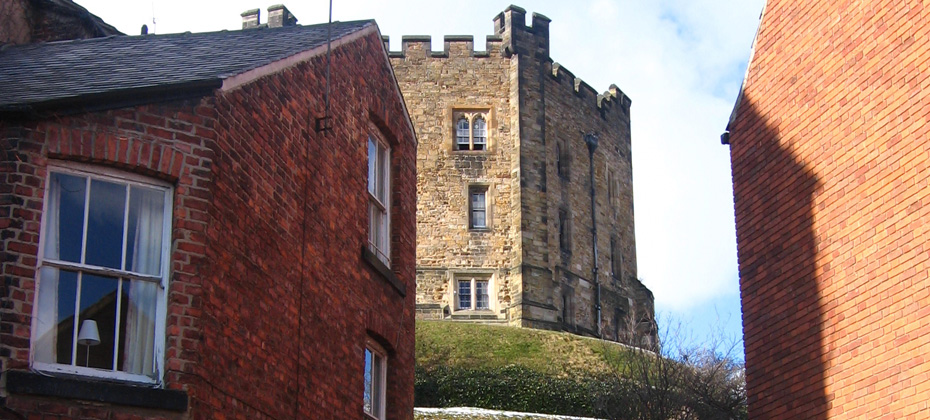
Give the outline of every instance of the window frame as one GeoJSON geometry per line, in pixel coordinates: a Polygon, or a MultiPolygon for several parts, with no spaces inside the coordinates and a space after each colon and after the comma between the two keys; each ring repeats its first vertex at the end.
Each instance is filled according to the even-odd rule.
{"type": "Polygon", "coordinates": [[[384,420],[386,417],[386,409],[387,401],[386,397],[388,357],[387,354],[382,347],[372,340],[367,339],[363,352],[363,392],[362,411],[367,417],[379,420],[384,420]],[[371,393],[372,397],[371,408],[366,407],[365,396],[366,390],[368,386],[367,380],[368,372],[367,356],[370,352],[372,358],[371,369],[375,369],[375,362],[376,358],[381,360],[379,372],[372,371],[370,377],[373,379],[371,384],[372,388],[371,393]],[[381,386],[377,388],[377,394],[375,389],[378,384],[381,386]]]}
{"type": "Polygon", "coordinates": [[[492,287],[493,283],[492,276],[479,274],[460,274],[453,277],[453,306],[455,311],[494,311],[492,287]],[[485,291],[487,306],[478,308],[478,283],[485,283],[485,291]],[[469,288],[469,307],[462,307],[461,302],[461,283],[467,283],[469,288]]]}
{"type": "MultiPolygon", "coordinates": [[[[37,371],[134,383],[141,383],[161,386],[164,379],[167,312],[167,297],[170,277],[173,219],[174,185],[160,180],[111,168],[74,162],[50,160],[46,168],[43,202],[36,266],[35,295],[33,304],[29,362],[31,367],[37,371]],[[35,348],[38,344],[41,308],[39,302],[42,285],[42,272],[45,267],[99,276],[114,277],[120,280],[132,280],[147,281],[158,285],[155,306],[154,326],[153,375],[136,374],[115,370],[107,370],[77,365],[73,357],[70,365],[37,361],[35,348]],[[128,188],[134,185],[158,190],[164,193],[163,224],[161,252],[161,263],[158,276],[88,264],[45,258],[45,244],[50,211],[49,204],[51,178],[54,173],[87,178],[89,182],[96,180],[124,185],[128,188]]],[[[87,224],[85,219],[82,235],[82,256],[86,246],[87,224]]],[[[85,201],[85,214],[90,203],[85,201]]],[[[88,190],[85,200],[90,199],[88,190]]],[[[80,346],[74,341],[71,346],[80,346]]],[[[79,325],[74,325],[75,330],[79,329],[79,325]]]]}
{"type": "Polygon", "coordinates": [[[468,186],[467,191],[468,229],[474,231],[485,231],[490,230],[490,209],[489,202],[490,186],[483,184],[473,184],[468,186]],[[473,199],[476,194],[483,194],[483,199],[484,207],[483,211],[484,215],[484,226],[479,226],[475,224],[475,214],[474,201],[473,199]]]}
{"type": "Polygon", "coordinates": [[[391,146],[376,135],[369,134],[367,143],[368,157],[367,163],[368,171],[367,191],[369,204],[368,209],[369,217],[368,248],[381,262],[390,267],[391,261],[391,188],[391,146]],[[375,222],[374,213],[376,209],[381,215],[380,223],[375,222]],[[375,147],[374,173],[372,167],[372,143],[375,147]],[[383,199],[376,196],[376,192],[379,187],[383,190],[383,199]],[[375,228],[379,231],[379,238],[374,237],[375,228]],[[382,185],[373,185],[376,191],[372,191],[373,187],[372,182],[378,183],[382,185]],[[371,178],[373,174],[377,177],[373,182],[371,178]]]}
{"type": "Polygon", "coordinates": [[[452,114],[453,130],[453,144],[452,148],[453,152],[472,152],[481,153],[488,152],[490,148],[491,138],[491,114],[490,109],[478,108],[476,109],[461,109],[453,110],[452,114]],[[459,122],[467,121],[468,129],[468,139],[467,148],[462,148],[465,143],[461,142],[459,122]],[[483,142],[476,142],[477,123],[479,119],[484,122],[484,131],[483,142]],[[476,145],[481,145],[481,148],[477,148],[476,145]]]}

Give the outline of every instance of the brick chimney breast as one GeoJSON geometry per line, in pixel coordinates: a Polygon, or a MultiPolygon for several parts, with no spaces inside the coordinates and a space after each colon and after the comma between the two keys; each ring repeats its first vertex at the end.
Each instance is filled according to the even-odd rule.
{"type": "Polygon", "coordinates": [[[259,26],[260,9],[251,9],[241,13],[242,21],[242,29],[255,28],[259,26]]]}
{"type": "Polygon", "coordinates": [[[268,7],[268,27],[273,28],[288,26],[295,26],[297,22],[297,18],[282,4],[279,4],[268,7]]]}

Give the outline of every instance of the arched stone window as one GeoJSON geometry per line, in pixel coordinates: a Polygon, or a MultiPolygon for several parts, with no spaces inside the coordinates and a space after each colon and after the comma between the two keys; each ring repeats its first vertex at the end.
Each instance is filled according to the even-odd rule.
{"type": "Polygon", "coordinates": [[[461,111],[453,113],[453,119],[455,122],[455,141],[453,146],[453,150],[458,151],[485,151],[489,149],[488,111],[478,111],[461,111]]]}

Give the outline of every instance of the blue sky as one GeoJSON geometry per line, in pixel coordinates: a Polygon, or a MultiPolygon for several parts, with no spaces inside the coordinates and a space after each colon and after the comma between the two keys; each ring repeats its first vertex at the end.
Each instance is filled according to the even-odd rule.
{"type": "MultiPolygon", "coordinates": [[[[684,337],[698,343],[714,331],[741,339],[741,327],[729,149],[718,142],[740,87],[764,0],[625,0],[535,1],[516,5],[550,17],[550,56],[600,92],[615,84],[632,98],[633,159],[638,275],[655,294],[658,318],[664,326],[681,324],[684,337]]],[[[512,0],[442,1],[415,0],[400,2],[361,0],[333,0],[333,20],[376,19],[383,35],[391,36],[391,50],[399,50],[402,35],[432,35],[436,48],[441,50],[442,35],[473,35],[479,47],[492,29],[492,18],[511,4],[512,0]]],[[[260,7],[264,21],[267,7],[282,1],[218,0],[76,0],[85,7],[125,33],[136,34],[145,22],[153,33],[238,29],[241,25],[240,12],[260,7]]],[[[318,0],[286,3],[302,25],[326,22],[329,2],[318,0]]]]}

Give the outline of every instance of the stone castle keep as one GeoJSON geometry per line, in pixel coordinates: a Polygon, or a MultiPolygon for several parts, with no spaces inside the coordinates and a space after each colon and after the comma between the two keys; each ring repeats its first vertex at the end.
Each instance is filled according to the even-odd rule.
{"type": "Polygon", "coordinates": [[[657,343],[652,293],[637,279],[633,211],[630,120],[630,99],[615,86],[600,94],[549,57],[549,18],[533,13],[531,26],[526,26],[525,10],[512,6],[494,18],[494,35],[487,37],[486,51],[475,51],[472,36],[445,36],[443,51],[431,51],[430,36],[403,36],[402,51],[388,53],[418,136],[417,227],[417,315],[419,319],[466,320],[570,332],[646,346],[657,343]]]}

